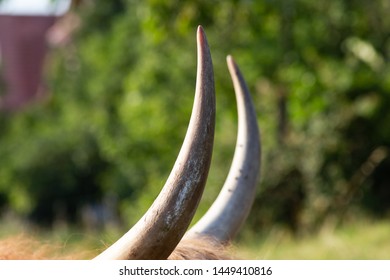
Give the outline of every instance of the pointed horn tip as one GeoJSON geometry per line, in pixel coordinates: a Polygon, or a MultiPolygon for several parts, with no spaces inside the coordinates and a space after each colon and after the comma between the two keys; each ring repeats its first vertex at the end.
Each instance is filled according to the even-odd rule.
{"type": "Polygon", "coordinates": [[[197,38],[198,44],[203,45],[206,43],[207,45],[207,41],[205,32],[202,26],[200,25],[199,24],[197,31],[197,38]]]}
{"type": "Polygon", "coordinates": [[[228,55],[226,58],[228,68],[231,74],[234,73],[235,73],[239,72],[238,67],[232,55],[228,55]]]}
{"type": "Polygon", "coordinates": [[[200,31],[204,31],[203,26],[202,25],[198,25],[198,33],[200,31]]]}

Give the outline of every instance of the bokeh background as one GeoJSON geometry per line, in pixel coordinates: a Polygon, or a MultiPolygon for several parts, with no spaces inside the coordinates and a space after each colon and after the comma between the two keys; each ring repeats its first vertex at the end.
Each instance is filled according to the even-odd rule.
{"type": "MultiPolygon", "coordinates": [[[[196,73],[196,28],[200,23],[206,31],[214,65],[217,102],[217,120],[213,159],[205,192],[195,220],[205,212],[217,195],[227,175],[234,151],[237,128],[237,116],[234,93],[226,65],[226,55],[233,55],[245,76],[255,104],[262,138],[262,155],[261,178],[252,211],[237,241],[237,245],[244,258],[390,258],[390,237],[390,85],[390,2],[386,0],[337,0],[327,1],[293,0],[256,1],[244,0],[159,0],[134,1],[130,0],[94,1],[85,0],[70,8],[71,15],[62,26],[71,26],[67,39],[49,45],[41,77],[47,93],[16,110],[3,109],[0,115],[0,199],[1,235],[8,235],[10,227],[33,229],[46,235],[58,231],[88,233],[93,232],[109,239],[135,223],[148,208],[163,186],[177,155],[186,131],[192,107],[196,73]]],[[[0,83],[2,97],[7,94],[7,83],[3,77],[0,83]]],[[[0,71],[6,69],[2,59],[0,71]]]]}

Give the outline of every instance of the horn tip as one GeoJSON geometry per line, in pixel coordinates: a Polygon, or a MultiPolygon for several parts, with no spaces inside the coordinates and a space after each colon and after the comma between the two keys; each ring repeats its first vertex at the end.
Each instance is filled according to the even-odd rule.
{"type": "Polygon", "coordinates": [[[232,55],[228,54],[230,55],[227,55],[226,59],[228,67],[231,72],[238,72],[238,67],[232,55]]]}
{"type": "Polygon", "coordinates": [[[197,31],[197,35],[198,41],[200,44],[204,44],[205,40],[206,42],[206,37],[205,32],[202,26],[200,25],[199,24],[197,31]]]}

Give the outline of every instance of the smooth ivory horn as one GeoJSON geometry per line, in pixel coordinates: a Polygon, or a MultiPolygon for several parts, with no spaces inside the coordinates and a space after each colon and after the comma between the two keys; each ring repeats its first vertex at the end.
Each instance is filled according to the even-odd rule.
{"type": "Polygon", "coordinates": [[[230,170],[224,185],[216,200],[205,214],[187,233],[186,237],[206,236],[214,239],[221,243],[227,243],[233,239],[245,221],[250,211],[254,200],[256,188],[260,175],[261,148],[260,143],[260,135],[258,127],[256,114],[250,94],[244,79],[237,65],[230,54],[227,58],[227,63],[234,87],[236,96],[238,115],[238,128],[236,148],[230,170]]]}

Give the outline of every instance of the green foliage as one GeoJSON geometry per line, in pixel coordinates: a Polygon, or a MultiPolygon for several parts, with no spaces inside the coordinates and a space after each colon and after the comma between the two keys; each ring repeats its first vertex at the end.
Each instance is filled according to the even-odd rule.
{"type": "Polygon", "coordinates": [[[390,210],[387,172],[390,167],[387,150],[390,144],[389,111],[390,94],[389,39],[390,20],[387,15],[390,5],[384,0],[374,2],[367,0],[315,2],[306,0],[284,1],[174,1],[123,1],[98,1],[92,6],[81,6],[79,11],[83,24],[71,45],[64,49],[53,51],[46,73],[52,93],[50,100],[17,115],[1,117],[0,129],[0,202],[23,214],[37,214],[40,219],[55,220],[64,210],[69,220],[78,220],[84,203],[95,203],[114,193],[120,200],[119,209],[128,224],[134,223],[152,202],[167,178],[183,140],[192,104],[196,70],[195,29],[201,23],[206,30],[214,62],[217,97],[217,122],[214,155],[207,188],[198,215],[204,212],[214,199],[227,174],[233,153],[237,118],[233,90],[224,59],[228,53],[234,55],[245,76],[254,99],[262,134],[262,178],[248,227],[257,231],[276,222],[286,223],[294,232],[315,228],[335,214],[342,222],[357,206],[382,217],[390,210]]]}

